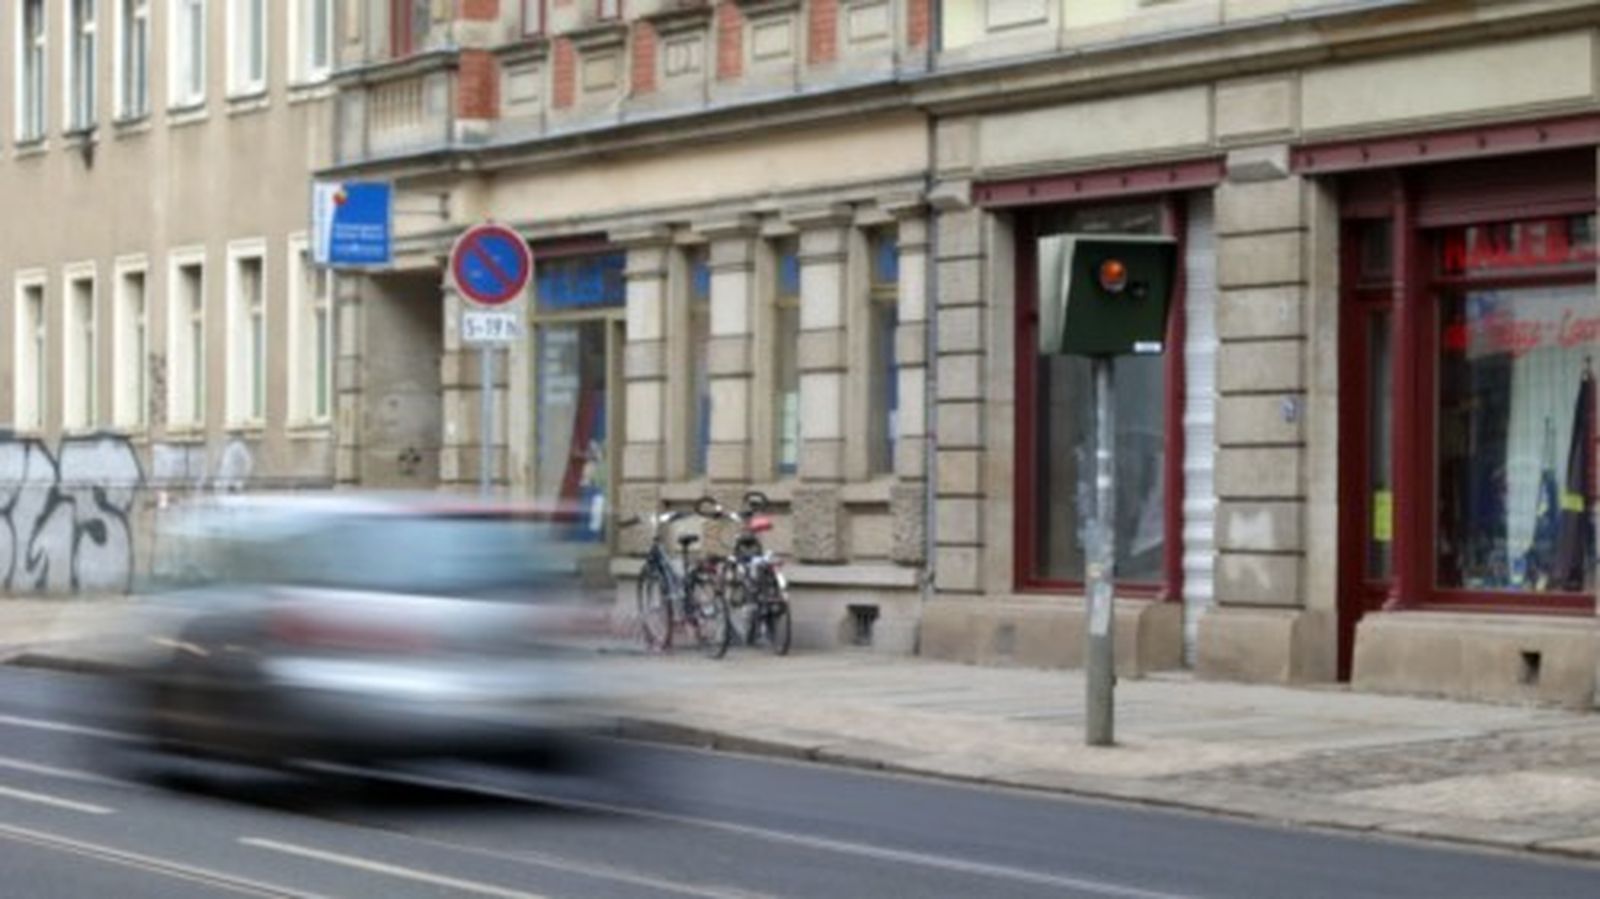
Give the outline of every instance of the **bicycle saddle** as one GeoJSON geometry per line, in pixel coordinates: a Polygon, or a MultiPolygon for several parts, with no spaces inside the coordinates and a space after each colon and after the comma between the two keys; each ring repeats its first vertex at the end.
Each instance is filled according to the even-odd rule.
{"type": "Polygon", "coordinates": [[[679,545],[686,549],[696,543],[701,539],[699,535],[695,534],[687,534],[678,536],[677,541],[679,545]]]}

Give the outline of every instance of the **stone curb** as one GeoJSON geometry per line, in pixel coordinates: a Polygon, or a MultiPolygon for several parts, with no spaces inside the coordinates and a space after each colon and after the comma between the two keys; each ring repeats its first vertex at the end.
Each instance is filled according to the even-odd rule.
{"type": "Polygon", "coordinates": [[[1339,803],[1331,797],[1219,785],[1191,785],[1044,772],[1037,778],[963,774],[885,760],[850,751],[846,743],[805,744],[774,738],[755,738],[710,728],[634,715],[619,718],[616,736],[638,742],[691,747],[918,777],[968,785],[995,787],[1133,804],[1153,808],[1215,815],[1268,824],[1301,826],[1346,833],[1419,840],[1456,846],[1519,852],[1586,861],[1600,860],[1600,840],[1581,834],[1384,810],[1339,803]]]}

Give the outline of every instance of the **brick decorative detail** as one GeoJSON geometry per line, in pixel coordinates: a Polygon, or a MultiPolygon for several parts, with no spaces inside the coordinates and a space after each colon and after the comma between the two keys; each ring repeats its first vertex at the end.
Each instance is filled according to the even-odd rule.
{"type": "Polygon", "coordinates": [[[569,38],[556,38],[553,42],[552,57],[553,107],[557,109],[568,109],[574,106],[576,83],[576,56],[574,47],[569,38]]]}
{"type": "Polygon", "coordinates": [[[632,94],[637,95],[649,94],[656,90],[658,40],[654,26],[649,21],[641,21],[633,28],[632,37],[630,76],[632,94]]]}
{"type": "Polygon", "coordinates": [[[930,0],[909,0],[907,10],[907,42],[910,47],[921,47],[926,46],[930,38],[931,22],[930,0]]]}
{"type": "Polygon", "coordinates": [[[460,118],[467,120],[483,120],[499,118],[499,71],[497,58],[490,52],[485,50],[461,50],[460,55],[458,81],[458,105],[460,118]]]}
{"type": "Polygon", "coordinates": [[[812,0],[809,9],[807,64],[816,65],[831,62],[837,58],[839,0],[812,0]]]}
{"type": "Polygon", "coordinates": [[[717,64],[716,77],[721,80],[735,79],[741,76],[743,67],[743,34],[745,18],[735,2],[724,2],[718,7],[716,32],[717,64]]]}
{"type": "Polygon", "coordinates": [[[461,0],[459,16],[461,20],[478,21],[493,21],[499,18],[500,0],[461,0]]]}

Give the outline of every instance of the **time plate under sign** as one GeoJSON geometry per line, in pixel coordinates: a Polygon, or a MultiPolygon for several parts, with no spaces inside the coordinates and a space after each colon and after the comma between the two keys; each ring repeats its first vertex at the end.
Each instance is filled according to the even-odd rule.
{"type": "Polygon", "coordinates": [[[503,345],[513,343],[524,336],[523,326],[516,312],[469,309],[463,310],[460,322],[460,335],[463,343],[471,345],[503,345]]]}

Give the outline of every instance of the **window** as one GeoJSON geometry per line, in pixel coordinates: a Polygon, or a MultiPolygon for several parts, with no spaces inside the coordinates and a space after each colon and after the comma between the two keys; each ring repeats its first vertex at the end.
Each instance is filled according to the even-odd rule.
{"type": "Polygon", "coordinates": [[[191,251],[175,258],[172,267],[168,337],[169,355],[169,423],[183,427],[196,427],[204,425],[206,396],[205,289],[203,251],[191,251]]]}
{"type": "Polygon", "coordinates": [[[1595,215],[1591,213],[1450,228],[1432,234],[1440,328],[1437,400],[1437,586],[1446,590],[1592,593],[1595,554],[1593,460],[1595,433],[1594,357],[1600,338],[1593,265],[1596,257],[1595,215]]]}
{"type": "Polygon", "coordinates": [[[615,19],[620,17],[620,12],[621,0],[595,0],[598,17],[602,19],[615,19]]]}
{"type": "Polygon", "coordinates": [[[67,89],[67,120],[71,131],[84,131],[92,128],[96,122],[97,44],[97,0],[69,0],[67,30],[64,59],[67,89]]]}
{"type": "Polygon", "coordinates": [[[405,57],[425,48],[430,24],[431,13],[429,0],[390,0],[390,43],[391,55],[396,58],[405,57]]]}
{"type": "Polygon", "coordinates": [[[299,424],[327,422],[331,417],[334,390],[333,379],[335,344],[332,303],[334,271],[313,265],[305,236],[291,238],[289,249],[290,328],[291,339],[289,349],[290,419],[299,424]]]}
{"type": "Polygon", "coordinates": [[[205,102],[207,57],[206,48],[206,0],[169,0],[171,8],[169,60],[170,102],[175,107],[199,106],[205,102]]]}
{"type": "Polygon", "coordinates": [[[150,0],[118,0],[118,35],[116,68],[117,114],[119,118],[132,120],[144,117],[149,113],[150,23],[150,0]]]}
{"type": "Polygon", "coordinates": [[[899,251],[896,236],[892,229],[877,229],[868,234],[869,266],[868,291],[868,342],[870,355],[868,386],[869,396],[869,463],[873,474],[893,473],[894,469],[895,446],[898,434],[899,391],[896,352],[896,333],[898,322],[899,251]]]}
{"type": "Polygon", "coordinates": [[[260,242],[252,241],[231,247],[228,288],[227,391],[227,420],[229,424],[260,424],[265,418],[266,377],[266,343],[264,249],[260,242]]]}
{"type": "Polygon", "coordinates": [[[293,0],[291,7],[292,77],[298,84],[325,80],[330,75],[333,65],[334,31],[334,0],[293,0]]]}
{"type": "Polygon", "coordinates": [[[687,255],[687,287],[692,378],[691,384],[689,474],[698,476],[706,474],[710,440],[711,416],[711,400],[708,358],[711,335],[711,315],[709,249],[703,246],[690,250],[687,255]]]}
{"type": "MultiPolygon", "coordinates": [[[[1095,423],[1090,363],[1086,358],[1037,355],[1037,318],[1028,314],[1042,296],[1061,289],[1059,279],[1065,246],[1073,234],[1158,234],[1164,220],[1160,204],[1149,204],[1045,211],[1030,218],[1020,247],[1028,256],[1033,290],[1025,292],[1018,316],[1019,414],[1018,455],[1020,580],[1035,586],[1064,586],[1085,580],[1086,538],[1078,529],[1093,499],[1095,423]]],[[[1165,527],[1165,454],[1166,448],[1165,357],[1128,355],[1114,362],[1115,433],[1117,468],[1115,576],[1122,584],[1156,586],[1163,580],[1167,535],[1165,527]]]]}
{"type": "Polygon", "coordinates": [[[230,96],[264,93],[266,86],[266,0],[229,0],[227,25],[229,39],[228,89],[230,96]]]}
{"type": "Polygon", "coordinates": [[[65,400],[63,414],[63,426],[69,429],[87,429],[97,424],[97,378],[98,374],[96,286],[92,267],[77,267],[68,271],[66,278],[66,301],[63,358],[64,362],[63,383],[65,400]]]}
{"type": "Polygon", "coordinates": [[[534,35],[543,34],[545,30],[545,0],[522,0],[522,16],[523,34],[528,35],[534,35]]]}
{"type": "Polygon", "coordinates": [[[14,405],[16,426],[23,430],[37,430],[43,427],[47,396],[47,323],[45,311],[45,280],[42,274],[19,276],[16,295],[17,321],[15,347],[14,405]]]}
{"type": "Polygon", "coordinates": [[[776,438],[776,468],[782,474],[793,474],[797,471],[800,443],[800,382],[798,362],[798,346],[800,330],[800,271],[798,238],[779,239],[773,246],[776,267],[774,283],[774,326],[776,438]]]}
{"type": "Polygon", "coordinates": [[[44,137],[46,128],[46,91],[47,39],[44,0],[23,0],[21,21],[18,33],[18,53],[17,140],[22,141],[40,140],[44,137]]]}
{"type": "Polygon", "coordinates": [[[148,318],[145,268],[142,261],[118,264],[113,305],[113,420],[119,427],[138,428],[146,425],[148,400],[148,318]]]}

